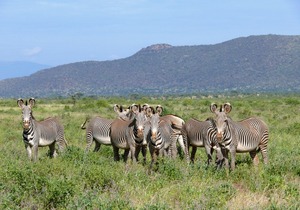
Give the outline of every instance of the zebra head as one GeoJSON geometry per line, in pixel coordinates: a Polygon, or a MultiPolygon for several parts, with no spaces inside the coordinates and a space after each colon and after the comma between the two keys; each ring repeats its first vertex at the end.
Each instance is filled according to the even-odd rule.
{"type": "Polygon", "coordinates": [[[159,146],[163,142],[157,142],[160,141],[159,134],[158,130],[159,131],[160,116],[162,113],[163,109],[159,104],[154,111],[154,108],[152,107],[148,107],[147,110],[147,116],[149,117],[150,121],[150,133],[151,137],[150,138],[151,144],[155,147],[159,146]]]}
{"type": "Polygon", "coordinates": [[[147,118],[145,110],[139,105],[133,104],[130,108],[132,112],[134,115],[135,126],[136,132],[136,136],[140,139],[144,139],[144,130],[145,124],[147,120],[147,118]]]}
{"type": "Polygon", "coordinates": [[[118,118],[126,121],[131,120],[132,120],[133,116],[133,114],[130,109],[130,107],[126,108],[125,108],[121,105],[115,104],[114,106],[114,110],[118,116],[118,118]]]}
{"type": "Polygon", "coordinates": [[[217,105],[213,103],[210,107],[211,112],[216,114],[215,123],[217,134],[217,136],[216,137],[218,142],[220,143],[223,141],[225,130],[227,129],[228,125],[228,119],[227,114],[231,111],[232,107],[230,104],[231,103],[225,103],[223,106],[222,104],[219,110],[217,109],[217,105]]]}
{"type": "Polygon", "coordinates": [[[21,98],[17,100],[18,107],[19,106],[22,110],[22,117],[23,129],[25,130],[29,130],[31,126],[32,120],[33,118],[34,120],[32,113],[32,107],[33,107],[35,103],[35,99],[34,98],[30,98],[29,101],[29,105],[26,99],[25,104],[23,100],[21,98]]]}

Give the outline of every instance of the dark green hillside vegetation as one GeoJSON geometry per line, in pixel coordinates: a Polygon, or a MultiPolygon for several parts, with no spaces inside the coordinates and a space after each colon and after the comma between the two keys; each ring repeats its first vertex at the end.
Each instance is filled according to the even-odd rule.
{"type": "Polygon", "coordinates": [[[36,99],[36,105],[33,110],[35,117],[39,120],[53,115],[61,118],[65,128],[65,135],[69,145],[65,152],[53,159],[48,158],[48,148],[39,148],[39,162],[33,163],[28,160],[22,139],[21,110],[17,105],[15,100],[0,100],[0,160],[0,209],[300,209],[300,168],[299,131],[300,117],[299,112],[300,96],[253,96],[238,96],[210,98],[185,97],[151,98],[145,97],[135,100],[123,98],[92,98],[77,99],[75,105],[72,99],[53,100],[45,99],[36,99]],[[159,162],[158,170],[149,174],[150,157],[148,152],[146,166],[141,163],[134,164],[130,162],[126,165],[122,162],[114,162],[112,148],[108,146],[102,146],[99,152],[93,152],[85,153],[85,131],[79,128],[87,117],[98,115],[109,118],[114,118],[113,103],[128,105],[135,103],[148,103],[152,105],[161,104],[165,109],[165,113],[172,113],[180,116],[185,120],[192,118],[203,120],[214,115],[208,110],[212,101],[218,104],[230,102],[233,107],[230,116],[235,120],[240,120],[252,116],[258,116],[268,124],[270,132],[269,149],[269,165],[263,166],[261,154],[259,167],[253,167],[249,154],[237,154],[236,170],[228,173],[224,169],[216,170],[213,166],[206,168],[206,155],[203,148],[199,148],[196,154],[196,159],[194,165],[187,165],[184,158],[178,157],[174,160],[167,159],[159,162]]]}
{"type": "Polygon", "coordinates": [[[130,57],[109,61],[87,61],[68,64],[42,70],[30,76],[5,80],[0,81],[0,97],[8,98],[12,97],[17,98],[21,96],[25,97],[47,97],[68,96],[79,92],[87,96],[94,95],[101,96],[141,94],[145,95],[178,94],[210,93],[235,91],[247,93],[266,92],[299,92],[300,82],[300,36],[265,35],[257,36],[242,37],[221,43],[212,45],[178,46],[173,46],[165,44],[156,44],[142,49],[130,57]]]}

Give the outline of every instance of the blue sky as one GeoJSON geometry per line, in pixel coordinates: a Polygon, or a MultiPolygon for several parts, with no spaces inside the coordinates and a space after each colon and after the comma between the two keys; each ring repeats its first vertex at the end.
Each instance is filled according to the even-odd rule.
{"type": "Polygon", "coordinates": [[[167,43],[174,46],[191,45],[214,44],[243,36],[269,34],[292,35],[300,35],[300,0],[186,0],[25,0],[0,0],[0,61],[29,61],[53,66],[81,61],[94,60],[111,60],[130,56],[142,48],[159,43],[167,43]]]}

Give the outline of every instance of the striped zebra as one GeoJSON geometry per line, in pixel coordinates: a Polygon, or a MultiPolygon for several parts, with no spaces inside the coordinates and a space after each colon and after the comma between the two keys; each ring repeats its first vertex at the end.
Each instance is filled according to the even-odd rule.
{"type": "Polygon", "coordinates": [[[195,155],[198,147],[205,147],[206,152],[207,156],[207,166],[209,166],[212,160],[212,154],[215,149],[217,153],[217,157],[216,162],[218,163],[218,167],[220,167],[221,162],[223,159],[221,148],[218,143],[216,137],[216,132],[214,120],[211,118],[209,118],[205,121],[201,121],[194,119],[190,119],[183,125],[182,132],[183,137],[184,141],[187,144],[186,149],[187,147],[186,155],[187,153],[187,158],[189,161],[189,148],[192,147],[192,151],[191,153],[190,160],[193,164],[194,163],[195,155]]]}
{"type": "Polygon", "coordinates": [[[158,106],[157,106],[155,111],[153,107],[148,107],[146,111],[148,116],[150,120],[149,121],[150,128],[147,134],[147,139],[151,156],[151,162],[150,169],[152,169],[154,163],[157,163],[157,158],[160,156],[167,156],[175,158],[176,153],[172,151],[177,149],[176,148],[177,135],[173,130],[170,123],[167,121],[163,120],[160,116],[162,112],[162,107],[158,106]]]}
{"type": "Polygon", "coordinates": [[[65,148],[67,144],[64,135],[64,129],[62,125],[57,118],[48,118],[42,121],[38,121],[34,118],[32,113],[32,109],[35,104],[35,99],[30,97],[29,101],[24,103],[23,99],[18,99],[17,102],[18,106],[22,109],[23,136],[23,140],[30,160],[37,161],[38,157],[38,147],[49,146],[50,152],[50,157],[56,157],[55,143],[57,143],[60,151],[61,151],[65,148]]]}
{"type": "MultiPolygon", "coordinates": [[[[87,143],[86,148],[86,152],[88,152],[93,142],[95,142],[95,145],[94,152],[100,151],[99,150],[102,144],[105,145],[111,145],[110,130],[111,125],[114,120],[112,119],[108,119],[98,116],[96,116],[90,120],[86,128],[85,126],[86,124],[88,119],[81,125],[81,129],[86,129],[86,141],[87,143]]],[[[129,107],[125,109],[123,106],[120,106],[116,104],[114,106],[114,110],[117,114],[118,118],[127,121],[131,119],[132,117],[132,112],[131,112],[129,107]]]]}
{"type": "Polygon", "coordinates": [[[235,166],[236,153],[240,153],[249,152],[255,166],[260,162],[259,161],[257,154],[260,150],[262,155],[264,163],[266,164],[268,163],[267,148],[269,132],[266,123],[259,119],[254,117],[249,118],[238,122],[234,121],[226,115],[231,111],[232,107],[229,102],[220,107],[219,111],[216,104],[212,104],[210,108],[212,112],[216,115],[215,119],[217,132],[217,140],[223,149],[224,147],[224,153],[225,163],[227,167],[229,167],[228,158],[228,151],[231,155],[231,169],[234,170],[235,166]]]}
{"type": "MultiPolygon", "coordinates": [[[[163,107],[161,105],[157,105],[155,109],[152,107],[151,106],[152,111],[158,110],[158,109],[160,110],[159,112],[160,120],[162,120],[169,124],[171,126],[173,138],[177,139],[176,140],[174,149],[172,150],[173,154],[171,155],[175,156],[177,155],[176,142],[178,142],[180,146],[182,151],[185,153],[186,149],[185,150],[185,145],[181,132],[183,124],[184,126],[185,121],[181,118],[177,116],[172,114],[162,115],[163,111],[163,107]]],[[[150,107],[148,104],[146,108],[150,107]]]]}
{"type": "Polygon", "coordinates": [[[147,119],[145,112],[140,105],[132,105],[131,110],[133,113],[133,120],[126,121],[122,119],[116,119],[112,122],[110,132],[111,142],[113,147],[114,155],[114,161],[120,161],[119,149],[124,149],[124,162],[126,162],[130,151],[132,162],[137,162],[139,153],[142,149],[142,153],[145,163],[146,159],[146,155],[147,143],[144,137],[144,130],[147,119]]]}

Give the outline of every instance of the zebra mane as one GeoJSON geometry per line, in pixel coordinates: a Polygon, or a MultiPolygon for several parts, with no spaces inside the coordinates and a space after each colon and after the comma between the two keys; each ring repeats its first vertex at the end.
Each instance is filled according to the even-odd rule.
{"type": "Polygon", "coordinates": [[[206,119],[206,121],[210,121],[214,127],[216,127],[216,123],[214,119],[215,118],[210,117],[206,119]]]}

